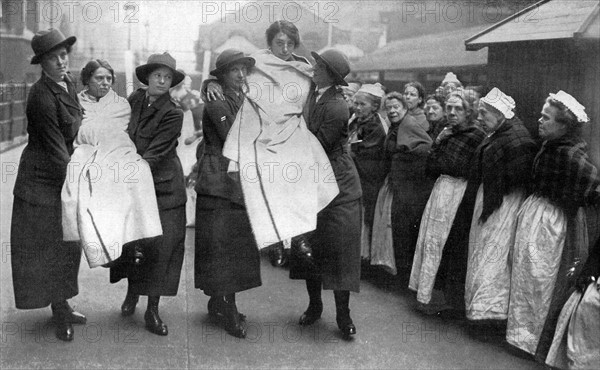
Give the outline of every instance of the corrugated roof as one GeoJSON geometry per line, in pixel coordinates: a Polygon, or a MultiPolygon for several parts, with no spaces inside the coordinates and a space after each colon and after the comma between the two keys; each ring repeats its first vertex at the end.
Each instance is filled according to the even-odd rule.
{"type": "Polygon", "coordinates": [[[464,42],[468,50],[477,50],[490,44],[523,41],[559,39],[564,39],[581,37],[590,38],[600,38],[598,23],[600,0],[543,0],[477,34],[464,42]]]}
{"type": "Polygon", "coordinates": [[[483,30],[486,26],[479,26],[447,32],[394,41],[352,64],[352,71],[397,70],[478,65],[487,65],[487,49],[475,52],[465,50],[463,41],[470,36],[483,30]]]}

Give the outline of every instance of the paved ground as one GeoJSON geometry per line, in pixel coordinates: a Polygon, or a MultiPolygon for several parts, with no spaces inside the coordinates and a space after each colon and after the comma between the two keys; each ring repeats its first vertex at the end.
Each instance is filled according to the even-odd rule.
{"type": "MultiPolygon", "coordinates": [[[[263,286],[238,295],[238,308],[249,317],[248,338],[242,340],[231,337],[218,324],[210,321],[206,312],[207,297],[193,287],[193,229],[188,229],[185,260],[178,296],[163,299],[160,307],[162,319],[169,325],[170,336],[159,337],[144,330],[143,314],[146,301],[142,298],[135,316],[127,318],[121,317],[119,308],[126,291],[126,283],[108,284],[108,270],[101,268],[89,269],[86,261],[82,260],[80,274],[80,294],[70,301],[73,306],[88,316],[88,325],[76,327],[75,340],[68,344],[54,338],[54,327],[49,323],[50,309],[20,311],[15,309],[11,277],[9,236],[12,196],[18,160],[23,146],[4,153],[0,156],[2,167],[1,196],[0,327],[0,369],[23,368],[173,368],[177,369],[200,368],[395,368],[535,369],[542,367],[511,349],[497,337],[472,333],[463,322],[446,322],[438,318],[422,316],[414,310],[414,297],[398,279],[377,271],[365,274],[360,293],[351,297],[352,316],[358,329],[358,335],[350,342],[343,341],[337,334],[333,296],[329,291],[324,294],[325,309],[323,319],[312,327],[302,328],[295,324],[308,303],[303,282],[288,280],[286,269],[274,269],[264,260],[262,266],[263,286]]],[[[193,148],[182,148],[182,155],[193,155],[193,148]]],[[[189,165],[193,160],[186,157],[182,160],[189,165]]]]}

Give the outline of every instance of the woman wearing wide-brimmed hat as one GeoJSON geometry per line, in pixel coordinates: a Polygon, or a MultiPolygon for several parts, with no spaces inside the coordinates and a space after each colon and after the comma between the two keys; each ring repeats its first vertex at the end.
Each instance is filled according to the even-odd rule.
{"type": "Polygon", "coordinates": [[[74,85],[68,75],[69,54],[77,38],[64,36],[59,30],[51,29],[37,32],[30,43],[35,54],[31,60],[31,64],[41,64],[42,76],[32,87],[28,97],[26,110],[29,139],[21,157],[15,187],[11,231],[11,258],[15,301],[17,309],[33,309],[51,306],[56,327],[56,335],[60,340],[71,341],[74,334],[72,324],[85,324],[86,317],[72,310],[66,300],[78,295],[78,273],[81,256],[81,247],[76,243],[64,242],[61,221],[61,190],[66,177],[68,164],[73,150],[73,143],[81,122],[83,110],[78,100],[74,85]]]}
{"type": "Polygon", "coordinates": [[[235,303],[235,293],[261,286],[259,250],[254,239],[245,204],[239,177],[230,176],[227,172],[229,160],[223,156],[222,150],[230,129],[245,98],[246,78],[248,71],[255,63],[254,59],[235,49],[228,49],[221,53],[216,62],[216,68],[211,72],[221,86],[225,100],[214,100],[206,103],[202,119],[205,142],[204,153],[199,163],[198,177],[195,188],[197,193],[196,210],[195,265],[195,287],[203,290],[205,294],[210,296],[208,311],[211,316],[224,318],[225,328],[232,336],[245,337],[246,333],[235,303]]]}
{"type": "Polygon", "coordinates": [[[148,88],[140,88],[128,98],[132,111],[128,129],[129,136],[135,144],[138,154],[149,163],[153,178],[163,235],[158,241],[135,251],[136,258],[142,258],[143,264],[122,264],[111,268],[111,282],[115,282],[127,276],[129,282],[127,295],[121,308],[123,317],[133,314],[140,295],[148,295],[148,303],[145,319],[147,330],[159,335],[168,335],[168,329],[159,316],[158,307],[160,296],[175,296],[177,292],[184,255],[184,249],[186,217],[185,212],[186,194],[183,170],[176,150],[183,123],[183,113],[170,98],[169,89],[182,81],[186,75],[176,69],[176,61],[171,55],[166,53],[150,55],[147,64],[136,67],[136,76],[148,88]]]}
{"type": "Polygon", "coordinates": [[[351,291],[358,293],[360,289],[361,252],[362,194],[360,178],[348,148],[348,126],[349,112],[340,87],[348,85],[343,78],[351,71],[348,60],[344,53],[331,49],[319,54],[311,52],[316,62],[312,79],[313,83],[303,114],[306,120],[308,128],[318,140],[325,151],[332,167],[339,193],[317,216],[316,230],[307,236],[310,245],[314,245],[313,254],[315,268],[311,268],[292,252],[290,263],[290,279],[305,279],[309,301],[308,307],[299,320],[299,325],[304,326],[311,325],[321,318],[323,310],[321,295],[322,289],[333,290],[336,309],[336,321],[343,337],[347,339],[356,333],[356,328],[350,316],[349,301],[351,291]]]}

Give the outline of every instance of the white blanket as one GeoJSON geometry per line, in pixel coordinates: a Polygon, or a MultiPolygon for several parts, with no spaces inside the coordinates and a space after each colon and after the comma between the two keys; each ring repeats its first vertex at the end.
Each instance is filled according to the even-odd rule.
{"type": "Polygon", "coordinates": [[[248,78],[249,91],[230,131],[223,150],[224,156],[231,160],[230,171],[239,171],[245,202],[258,247],[263,248],[275,243],[314,230],[316,226],[317,213],[325,207],[339,192],[328,157],[316,137],[309,131],[302,115],[302,111],[307,99],[311,85],[312,67],[302,62],[287,62],[281,60],[268,51],[260,51],[255,54],[256,64],[248,78]]]}
{"type": "Polygon", "coordinates": [[[103,265],[120,257],[124,243],[136,240],[158,236],[162,234],[152,175],[148,164],[137,154],[135,146],[126,132],[131,111],[128,101],[111,91],[97,102],[83,91],[79,96],[80,102],[85,109],[84,118],[75,143],[75,149],[69,164],[67,176],[62,191],[62,210],[63,238],[67,241],[80,241],[89,264],[91,268],[103,265]]]}

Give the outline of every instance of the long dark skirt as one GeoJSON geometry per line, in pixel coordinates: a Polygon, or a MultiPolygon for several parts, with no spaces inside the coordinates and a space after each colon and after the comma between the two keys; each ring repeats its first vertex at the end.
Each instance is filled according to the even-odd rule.
{"type": "Polygon", "coordinates": [[[468,262],[468,257],[469,237],[474,209],[475,200],[479,184],[475,183],[469,183],[460,204],[456,214],[447,240],[444,247],[434,287],[444,291],[446,303],[459,312],[465,312],[465,303],[464,299],[466,274],[468,262]]]}
{"type": "Polygon", "coordinates": [[[199,195],[196,202],[195,260],[194,264],[195,280],[195,287],[202,290],[210,296],[231,294],[257,287],[262,285],[260,271],[260,255],[252,231],[249,219],[244,207],[224,199],[199,195]]]}
{"type": "Polygon", "coordinates": [[[59,302],[73,297],[78,294],[78,275],[81,257],[81,246],[75,242],[64,242],[62,230],[62,214],[60,202],[57,206],[46,206],[29,203],[15,196],[13,206],[11,232],[11,262],[16,308],[21,309],[32,309],[45,307],[54,302],[59,302]]]}
{"type": "MultiPolygon", "coordinates": [[[[143,253],[147,260],[138,268],[128,261],[118,264],[110,269],[110,282],[114,283],[124,278],[128,278],[130,291],[134,294],[152,296],[173,296],[177,295],[184,254],[186,227],[185,205],[171,209],[160,210],[159,214],[163,231],[162,237],[141,241],[143,253]]],[[[136,242],[125,245],[123,254],[128,255],[132,254],[126,250],[132,249],[136,242]]]]}
{"type": "Polygon", "coordinates": [[[398,267],[408,270],[412,267],[412,261],[414,257],[422,215],[425,208],[426,204],[407,204],[397,200],[396,194],[394,194],[391,213],[392,231],[392,236],[394,247],[396,262],[398,267]]]}
{"type": "Polygon", "coordinates": [[[309,235],[309,240],[317,266],[316,271],[309,271],[292,257],[290,261],[290,279],[321,279],[324,290],[344,290],[359,292],[360,288],[361,256],[361,225],[362,221],[361,210],[361,199],[326,208],[317,215],[317,229],[309,235]]]}

